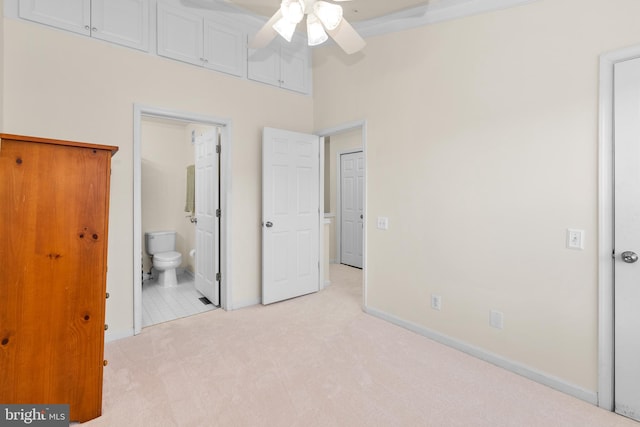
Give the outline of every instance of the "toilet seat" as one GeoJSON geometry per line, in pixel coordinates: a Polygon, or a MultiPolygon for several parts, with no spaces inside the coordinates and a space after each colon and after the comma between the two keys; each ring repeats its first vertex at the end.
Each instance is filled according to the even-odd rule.
{"type": "Polygon", "coordinates": [[[170,252],[166,252],[156,253],[153,257],[154,264],[156,260],[162,262],[172,262],[176,261],[181,257],[181,253],[180,252],[172,251],[168,251],[170,252]]]}
{"type": "Polygon", "coordinates": [[[182,262],[182,253],[174,251],[170,251],[168,252],[161,252],[154,255],[152,265],[158,270],[169,270],[174,269],[180,266],[182,262]]]}

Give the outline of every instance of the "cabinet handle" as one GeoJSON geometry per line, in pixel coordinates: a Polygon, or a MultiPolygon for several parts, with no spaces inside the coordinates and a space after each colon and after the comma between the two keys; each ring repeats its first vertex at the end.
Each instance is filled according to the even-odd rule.
{"type": "Polygon", "coordinates": [[[107,329],[108,331],[108,326],[109,328],[108,324],[105,324],[104,327],[105,332],[107,329]]]}
{"type": "Polygon", "coordinates": [[[87,30],[91,30],[91,27],[89,25],[85,25],[84,28],[87,30]]]}
{"type": "Polygon", "coordinates": [[[105,368],[108,364],[109,363],[108,360],[103,360],[103,366],[105,366],[105,368]]]}
{"type": "Polygon", "coordinates": [[[96,32],[97,30],[97,28],[96,27],[92,27],[91,30],[92,32],[96,32]]]}
{"type": "Polygon", "coordinates": [[[109,292],[107,292],[106,294],[106,298],[107,300],[110,296],[109,292]]]}

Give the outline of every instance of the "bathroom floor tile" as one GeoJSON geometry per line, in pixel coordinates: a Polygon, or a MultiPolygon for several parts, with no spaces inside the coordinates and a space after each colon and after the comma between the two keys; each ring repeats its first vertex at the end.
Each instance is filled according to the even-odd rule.
{"type": "Polygon", "coordinates": [[[178,274],[178,285],[170,288],[165,288],[159,285],[156,279],[144,280],[142,290],[142,322],[144,327],[189,316],[216,309],[217,307],[212,304],[204,304],[198,299],[204,296],[195,289],[193,277],[187,273],[178,274]]]}

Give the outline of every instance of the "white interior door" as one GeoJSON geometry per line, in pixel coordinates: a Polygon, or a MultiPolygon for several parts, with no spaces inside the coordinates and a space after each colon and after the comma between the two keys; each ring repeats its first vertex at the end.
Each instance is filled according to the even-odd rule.
{"type": "Polygon", "coordinates": [[[319,291],[319,231],[320,223],[319,166],[319,137],[311,135],[270,128],[265,128],[263,135],[263,255],[262,304],[268,304],[319,291]]]}
{"type": "Polygon", "coordinates": [[[218,130],[216,129],[195,138],[195,213],[196,219],[195,288],[216,306],[220,305],[219,290],[219,282],[216,275],[219,271],[219,219],[216,214],[218,207],[218,178],[218,155],[216,149],[218,141],[218,130]]]}
{"type": "Polygon", "coordinates": [[[640,262],[636,262],[640,253],[640,59],[636,59],[615,64],[614,92],[615,172],[615,296],[615,367],[614,390],[615,412],[640,421],[640,262]]]}
{"type": "Polygon", "coordinates": [[[344,154],[340,156],[341,189],[340,193],[341,203],[340,223],[341,230],[340,234],[341,238],[341,263],[355,267],[362,268],[363,264],[363,248],[364,180],[364,173],[365,169],[363,151],[344,154]]]}

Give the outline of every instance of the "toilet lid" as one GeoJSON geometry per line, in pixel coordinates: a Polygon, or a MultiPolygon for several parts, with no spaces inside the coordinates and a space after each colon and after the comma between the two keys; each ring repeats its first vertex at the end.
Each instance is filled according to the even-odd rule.
{"type": "Polygon", "coordinates": [[[164,252],[158,253],[154,255],[154,260],[160,261],[167,262],[175,261],[181,257],[181,253],[179,252],[174,251],[170,251],[168,252],[164,252]]]}

